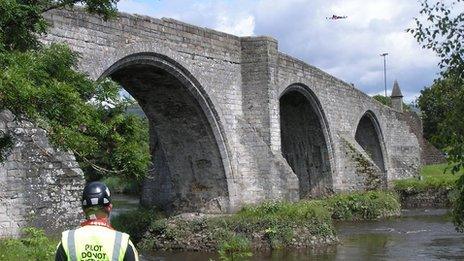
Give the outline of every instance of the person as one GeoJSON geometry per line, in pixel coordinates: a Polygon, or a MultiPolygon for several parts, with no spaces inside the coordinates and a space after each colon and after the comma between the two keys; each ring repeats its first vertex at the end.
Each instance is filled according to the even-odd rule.
{"type": "Polygon", "coordinates": [[[78,229],[64,231],[55,255],[55,261],[95,261],[99,260],[112,261],[138,261],[138,254],[136,249],[130,239],[128,234],[114,230],[110,223],[109,218],[112,207],[110,191],[104,183],[98,182],[91,182],[86,185],[83,191],[82,202],[82,206],[86,219],[78,229]]]}

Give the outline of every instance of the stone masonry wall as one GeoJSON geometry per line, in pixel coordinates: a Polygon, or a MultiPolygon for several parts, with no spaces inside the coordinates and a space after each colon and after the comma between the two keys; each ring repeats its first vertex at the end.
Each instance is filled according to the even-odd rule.
{"type": "Polygon", "coordinates": [[[80,199],[84,182],[83,174],[72,154],[55,149],[50,145],[45,131],[28,121],[16,118],[9,110],[2,110],[0,114],[0,137],[8,137],[12,142],[12,146],[5,151],[6,160],[0,164],[0,237],[17,236],[21,233],[20,229],[27,226],[36,226],[44,229],[48,232],[54,233],[66,228],[76,227],[79,223],[81,206],[80,199]]]}
{"type": "MultiPolygon", "coordinates": [[[[361,118],[368,112],[375,117],[380,130],[379,139],[383,154],[386,172],[382,179],[389,181],[417,175],[420,165],[420,150],[417,137],[411,131],[402,114],[376,101],[350,84],[344,82],[322,71],[299,60],[279,52],[277,76],[277,93],[284,93],[288,86],[297,83],[303,86],[315,95],[320,103],[315,105],[321,110],[326,119],[330,159],[332,168],[333,186],[335,191],[346,191],[364,189],[359,180],[358,168],[346,148],[346,140],[353,141],[361,118]]],[[[274,130],[279,130],[280,126],[276,125],[274,130]]],[[[275,114],[270,118],[280,116],[275,114]]]]}
{"type": "MultiPolygon", "coordinates": [[[[43,42],[64,42],[81,55],[79,69],[94,79],[109,75],[118,70],[119,62],[129,57],[134,65],[148,63],[137,59],[138,56],[153,54],[162,68],[172,66],[178,69],[167,71],[178,79],[184,77],[184,89],[192,94],[208,121],[200,124],[209,124],[218,147],[224,170],[228,192],[220,195],[228,195],[229,202],[227,211],[234,211],[246,204],[278,199],[295,200],[299,198],[298,178],[282,156],[280,107],[278,102],[289,86],[298,86],[313,98],[310,102],[320,121],[320,130],[327,146],[324,158],[332,184],[328,191],[346,191],[367,189],[365,175],[360,175],[360,169],[374,170],[379,158],[373,160],[356,141],[355,136],[361,118],[369,111],[377,133],[385,171],[381,172],[380,180],[389,181],[416,175],[420,166],[420,150],[417,137],[412,133],[402,114],[384,106],[352,86],[322,71],[299,60],[279,52],[278,41],[269,37],[239,37],[191,25],[171,19],[157,19],[144,16],[121,14],[115,19],[107,22],[76,9],[72,11],[62,10],[51,12],[46,15],[53,27],[43,42]],[[346,141],[352,142],[357,154],[365,158],[366,168],[360,168],[347,153],[346,141]]],[[[196,139],[186,137],[192,145],[196,139]]],[[[167,133],[182,130],[165,129],[167,133]]],[[[151,189],[143,193],[156,193],[151,189]]],[[[190,143],[185,143],[184,148],[188,149],[190,143]]],[[[168,160],[167,165],[177,164],[168,160]]]]}

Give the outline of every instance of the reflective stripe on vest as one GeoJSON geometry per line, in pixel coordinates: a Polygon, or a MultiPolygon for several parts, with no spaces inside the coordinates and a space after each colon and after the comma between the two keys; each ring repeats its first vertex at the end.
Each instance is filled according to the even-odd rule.
{"type": "Polygon", "coordinates": [[[61,242],[69,261],[85,261],[90,260],[97,261],[123,261],[125,253],[128,247],[129,237],[127,234],[123,233],[99,226],[85,226],[78,229],[63,232],[61,242]]]}

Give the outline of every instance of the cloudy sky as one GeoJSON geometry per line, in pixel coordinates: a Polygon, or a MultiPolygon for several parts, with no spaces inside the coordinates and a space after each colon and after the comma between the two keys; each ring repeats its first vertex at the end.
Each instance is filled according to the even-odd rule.
{"type": "Polygon", "coordinates": [[[241,36],[255,35],[267,35],[276,38],[279,42],[280,51],[296,57],[329,73],[349,83],[354,83],[356,87],[371,95],[384,92],[382,53],[387,52],[387,89],[391,89],[394,80],[397,79],[407,102],[412,101],[425,86],[429,86],[437,75],[438,69],[438,59],[429,50],[422,50],[410,34],[406,33],[405,29],[413,26],[413,19],[419,12],[420,6],[417,0],[378,0],[374,1],[356,0],[191,0],[121,0],[118,5],[119,11],[147,15],[159,18],[169,17],[199,26],[206,27],[241,36]],[[332,14],[349,16],[346,20],[327,20],[332,14]]]}

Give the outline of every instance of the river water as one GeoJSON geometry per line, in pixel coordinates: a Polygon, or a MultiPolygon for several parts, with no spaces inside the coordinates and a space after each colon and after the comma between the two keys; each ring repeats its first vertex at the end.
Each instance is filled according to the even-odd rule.
{"type": "MultiPolygon", "coordinates": [[[[249,260],[289,260],[293,261],[306,260],[464,260],[464,235],[456,232],[446,209],[421,209],[419,210],[404,210],[401,217],[378,221],[348,222],[337,223],[336,225],[340,241],[339,245],[318,249],[311,249],[274,251],[271,253],[257,253],[249,260]]],[[[164,261],[179,260],[219,260],[219,256],[213,253],[189,252],[181,252],[177,253],[158,253],[144,254],[142,260],[164,261]]],[[[123,208],[128,209],[126,203],[123,208]]]]}

